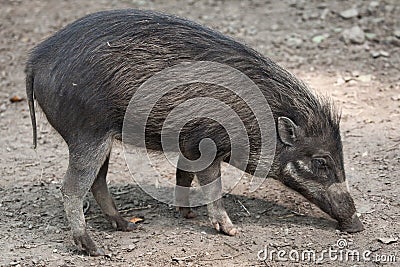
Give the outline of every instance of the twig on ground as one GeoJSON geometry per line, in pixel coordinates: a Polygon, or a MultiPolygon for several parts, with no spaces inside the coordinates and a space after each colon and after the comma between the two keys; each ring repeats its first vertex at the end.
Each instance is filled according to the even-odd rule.
{"type": "Polygon", "coordinates": [[[240,200],[237,200],[237,201],[246,212],[249,216],[251,215],[247,208],[244,206],[240,200]]]}
{"type": "MultiPolygon", "coordinates": [[[[145,207],[135,207],[127,209],[121,210],[120,209],[120,213],[128,213],[129,211],[138,210],[142,210],[152,208],[147,206],[145,207]]],[[[90,216],[86,217],[86,220],[89,220],[97,218],[102,216],[104,214],[97,214],[90,216]]]]}
{"type": "Polygon", "coordinates": [[[196,255],[188,255],[190,256],[180,257],[172,257],[172,261],[176,261],[177,262],[181,261],[185,261],[189,259],[195,258],[198,256],[196,255]]]}
{"type": "Polygon", "coordinates": [[[115,195],[121,195],[126,194],[131,192],[133,190],[127,190],[123,191],[119,191],[112,193],[115,195]]]}
{"type": "Polygon", "coordinates": [[[240,250],[227,242],[224,242],[224,244],[236,251],[238,251],[240,250]]]}
{"type": "Polygon", "coordinates": [[[243,252],[239,252],[241,253],[238,253],[232,256],[227,256],[218,258],[208,259],[199,259],[199,261],[212,261],[223,260],[232,259],[239,256],[243,254],[243,252]]]}

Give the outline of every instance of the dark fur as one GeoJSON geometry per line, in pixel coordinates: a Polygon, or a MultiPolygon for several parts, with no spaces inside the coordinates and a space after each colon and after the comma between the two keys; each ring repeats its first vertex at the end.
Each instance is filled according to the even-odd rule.
{"type": "Polygon", "coordinates": [[[70,125],[65,124],[66,120],[86,124],[82,119],[82,111],[92,114],[107,114],[107,120],[102,119],[98,123],[94,123],[98,116],[90,116],[91,124],[120,133],[125,110],[136,88],[155,73],[167,67],[189,60],[201,61],[206,60],[227,64],[239,70],[248,76],[260,87],[271,107],[274,117],[285,116],[290,118],[298,125],[302,125],[306,132],[316,136],[327,133],[338,134],[339,124],[338,117],[333,111],[330,103],[316,98],[305,85],[288,72],[250,48],[231,39],[217,32],[187,20],[159,13],[133,10],[121,10],[91,14],[71,24],[35,48],[32,52],[26,68],[28,77],[34,77],[34,85],[28,91],[34,90],[35,96],[53,126],[64,136],[71,131],[70,125]],[[57,122],[55,118],[66,118],[57,122]]]}

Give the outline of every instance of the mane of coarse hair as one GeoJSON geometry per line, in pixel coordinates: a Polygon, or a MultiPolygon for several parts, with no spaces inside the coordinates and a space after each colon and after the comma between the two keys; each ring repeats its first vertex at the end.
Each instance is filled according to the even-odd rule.
{"type": "Polygon", "coordinates": [[[274,90],[268,90],[268,94],[273,94],[268,97],[268,102],[275,118],[282,116],[290,118],[294,123],[302,128],[307,136],[317,136],[330,135],[335,138],[340,138],[340,129],[339,129],[341,114],[337,107],[331,98],[327,96],[321,96],[314,93],[305,83],[298,79],[292,74],[279,66],[268,58],[265,58],[266,62],[265,67],[269,73],[273,73],[276,75],[267,77],[264,83],[270,88],[274,88],[274,90]]]}

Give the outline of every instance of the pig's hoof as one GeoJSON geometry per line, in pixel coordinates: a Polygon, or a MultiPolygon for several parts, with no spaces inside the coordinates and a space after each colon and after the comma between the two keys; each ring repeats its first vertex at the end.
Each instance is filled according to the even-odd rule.
{"type": "Polygon", "coordinates": [[[97,257],[98,256],[105,256],[105,253],[103,249],[98,248],[96,251],[92,251],[90,253],[90,251],[88,252],[89,256],[93,256],[97,257]]]}
{"type": "Polygon", "coordinates": [[[196,217],[197,215],[196,213],[189,208],[187,207],[179,207],[179,212],[181,215],[183,217],[187,219],[191,219],[196,217]]]}
{"type": "Polygon", "coordinates": [[[234,236],[239,234],[239,229],[234,226],[235,225],[229,224],[225,224],[225,225],[221,223],[217,222],[213,222],[213,225],[216,230],[230,236],[234,236]]]}
{"type": "Polygon", "coordinates": [[[84,251],[90,256],[104,256],[105,254],[105,252],[101,249],[97,248],[95,244],[86,232],[85,234],[73,237],[74,241],[74,242],[79,249],[79,250],[84,251]]]}
{"type": "Polygon", "coordinates": [[[108,217],[108,219],[111,223],[114,229],[121,231],[128,232],[132,231],[136,229],[137,229],[137,225],[134,223],[128,221],[122,217],[121,216],[119,217],[108,217]]]}
{"type": "Polygon", "coordinates": [[[137,225],[136,224],[131,222],[126,222],[128,223],[119,229],[122,231],[129,232],[134,230],[137,229],[137,225]]]}

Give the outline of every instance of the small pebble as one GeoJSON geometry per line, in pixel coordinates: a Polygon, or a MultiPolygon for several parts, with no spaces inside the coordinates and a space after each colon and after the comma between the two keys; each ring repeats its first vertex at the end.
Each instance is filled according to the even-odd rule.
{"type": "Polygon", "coordinates": [[[378,51],[371,51],[371,56],[374,58],[378,58],[380,56],[380,52],[378,51]]]}
{"type": "Polygon", "coordinates": [[[385,57],[389,57],[389,53],[385,51],[382,50],[379,52],[381,56],[385,57]]]}
{"type": "Polygon", "coordinates": [[[358,16],[359,14],[358,10],[355,8],[350,8],[352,9],[348,9],[341,12],[339,14],[342,18],[347,19],[348,19],[358,16]]]}
{"type": "Polygon", "coordinates": [[[365,41],[365,34],[363,30],[358,26],[355,26],[349,29],[345,29],[342,33],[342,36],[345,43],[348,44],[352,43],[355,44],[363,44],[365,41]]]}
{"type": "Polygon", "coordinates": [[[0,108],[0,113],[1,113],[7,110],[6,104],[5,103],[1,105],[0,108]]]}

